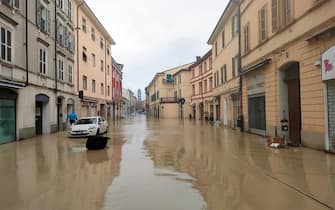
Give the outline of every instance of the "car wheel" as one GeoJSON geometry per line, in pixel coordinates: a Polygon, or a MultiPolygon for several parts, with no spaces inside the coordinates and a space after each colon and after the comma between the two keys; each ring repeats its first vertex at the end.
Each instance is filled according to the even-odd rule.
{"type": "Polygon", "coordinates": [[[100,132],[98,128],[96,134],[97,135],[99,135],[99,131],[100,132]]]}

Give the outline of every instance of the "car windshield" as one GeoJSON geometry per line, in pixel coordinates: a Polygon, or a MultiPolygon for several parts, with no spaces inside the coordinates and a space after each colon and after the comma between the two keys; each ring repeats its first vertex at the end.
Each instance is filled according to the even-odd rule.
{"type": "Polygon", "coordinates": [[[84,119],[80,119],[75,123],[76,125],[89,124],[96,124],[97,120],[96,118],[88,118],[84,119]]]}

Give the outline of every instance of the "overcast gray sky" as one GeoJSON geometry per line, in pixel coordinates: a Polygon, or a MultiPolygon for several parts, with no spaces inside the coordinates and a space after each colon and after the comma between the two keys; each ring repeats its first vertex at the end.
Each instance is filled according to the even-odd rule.
{"type": "Polygon", "coordinates": [[[156,73],[171,68],[194,61],[197,55],[203,55],[211,48],[206,43],[222,13],[228,1],[229,0],[121,0],[86,0],[87,3],[116,42],[116,46],[112,46],[112,55],[118,62],[125,65],[123,83],[123,87],[132,89],[136,94],[138,88],[142,89],[143,94],[144,89],[152,79],[156,73]]]}

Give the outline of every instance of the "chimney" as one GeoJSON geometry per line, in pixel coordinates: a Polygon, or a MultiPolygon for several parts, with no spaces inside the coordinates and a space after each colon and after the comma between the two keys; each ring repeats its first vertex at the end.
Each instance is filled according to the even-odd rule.
{"type": "Polygon", "coordinates": [[[201,60],[201,56],[196,56],[196,60],[197,62],[201,60]]]}

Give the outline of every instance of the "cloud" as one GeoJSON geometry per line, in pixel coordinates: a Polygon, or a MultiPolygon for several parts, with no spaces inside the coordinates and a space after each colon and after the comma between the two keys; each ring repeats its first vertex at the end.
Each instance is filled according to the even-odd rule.
{"type": "Polygon", "coordinates": [[[208,1],[198,0],[135,0],[86,0],[88,4],[113,38],[117,44],[112,47],[112,56],[119,62],[125,64],[123,83],[125,87],[135,90],[139,88],[144,89],[152,79],[156,73],[166,69],[194,61],[196,56],[205,54],[210,47],[206,43],[227,3],[227,0],[212,0],[208,1]]]}

